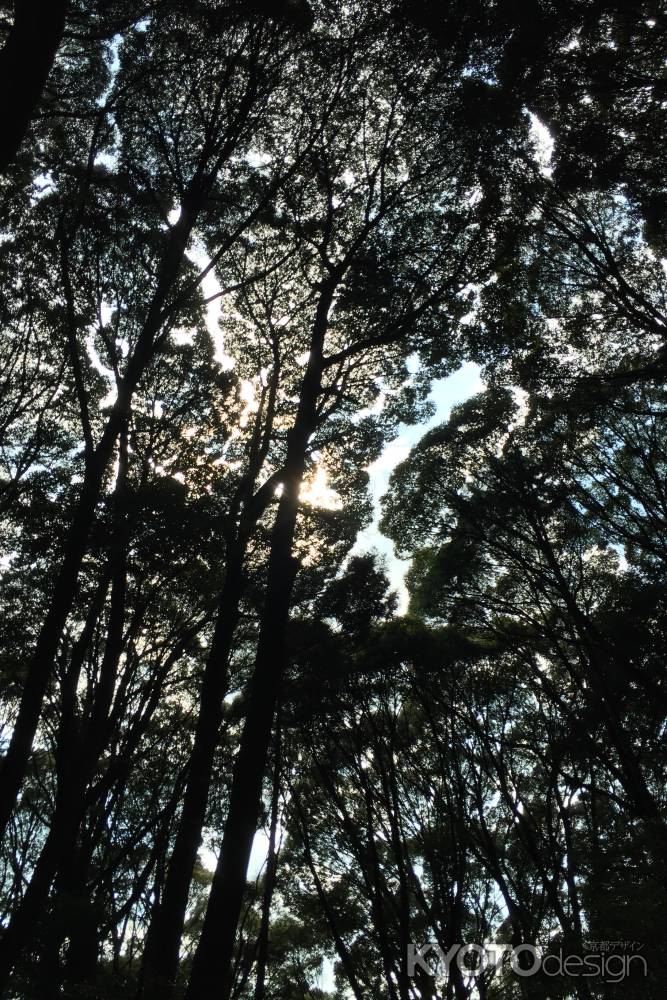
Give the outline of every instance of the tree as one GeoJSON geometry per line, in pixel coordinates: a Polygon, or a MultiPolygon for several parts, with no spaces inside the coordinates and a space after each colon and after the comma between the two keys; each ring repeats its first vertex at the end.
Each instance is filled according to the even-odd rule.
{"type": "MultiPolygon", "coordinates": [[[[665,593],[664,300],[659,15],[654,5],[466,3],[233,2],[164,0],[132,6],[70,4],[33,65],[11,57],[26,81],[0,187],[4,220],[0,269],[1,760],[0,977],[3,992],[26,1000],[65,997],[318,997],[394,1000],[547,997],[605,1000],[617,988],[608,975],[556,977],[530,969],[529,950],[584,957],[593,941],[614,942],[626,993],[642,997],[664,974],[658,906],[665,883],[664,736],[665,593]],[[368,488],[371,463],[385,464],[407,437],[417,442],[391,475],[381,527],[410,565],[405,614],[379,560],[356,545],[378,506],[368,488]],[[483,387],[441,422],[431,418],[462,361],[478,363],[483,387]],[[460,946],[495,941],[520,957],[478,970],[460,946]],[[431,941],[449,958],[436,969],[410,964],[410,948],[431,941]],[[631,954],[617,945],[634,937],[644,951],[631,954]]],[[[29,16],[21,10],[5,34],[4,69],[29,16]]]]}

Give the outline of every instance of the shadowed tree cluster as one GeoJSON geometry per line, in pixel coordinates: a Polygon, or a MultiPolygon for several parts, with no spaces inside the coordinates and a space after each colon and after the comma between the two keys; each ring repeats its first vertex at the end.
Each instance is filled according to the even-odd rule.
{"type": "Polygon", "coordinates": [[[657,996],[666,971],[662,908],[667,886],[667,827],[664,780],[667,514],[664,123],[664,14],[657,3],[563,3],[295,0],[2,3],[0,11],[0,506],[0,994],[9,998],[371,1000],[600,1000],[657,996]],[[404,428],[433,418],[431,387],[470,361],[479,366],[483,389],[426,432],[391,475],[379,526],[409,566],[404,610],[383,560],[356,545],[377,511],[367,471],[404,428]],[[475,954],[434,969],[409,957],[430,941],[446,955],[459,945],[504,944],[520,958],[475,968],[475,954]],[[529,948],[546,956],[604,956],[609,966],[586,975],[530,973],[529,948]]]}

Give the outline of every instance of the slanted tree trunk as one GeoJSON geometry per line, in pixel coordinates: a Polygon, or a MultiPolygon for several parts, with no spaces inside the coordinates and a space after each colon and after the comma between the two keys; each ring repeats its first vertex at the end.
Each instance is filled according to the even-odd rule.
{"type": "Polygon", "coordinates": [[[335,913],[318,875],[312,852],[308,830],[307,820],[300,805],[298,794],[291,788],[291,798],[295,813],[297,824],[301,837],[305,861],[314,884],[318,900],[327,922],[337,954],[355,1000],[364,1000],[365,994],[355,968],[352,956],[339,928],[335,913]]]}
{"type": "Polygon", "coordinates": [[[171,994],[177,974],[188,896],[204,823],[214,761],[222,715],[222,703],[229,684],[228,668],[244,581],[243,570],[248,540],[259,519],[274,496],[275,483],[280,476],[275,474],[253,495],[253,486],[267,456],[274,416],[279,374],[277,367],[269,393],[263,394],[257,417],[248,470],[231,505],[230,522],[235,522],[240,511],[239,527],[228,542],[225,578],[218,608],[215,632],[204,670],[194,743],[188,766],[188,778],[174,846],[168,866],[161,898],[156,903],[148,930],[139,986],[139,996],[145,1000],[165,1000],[171,994]],[[264,426],[264,406],[268,394],[268,404],[264,426]]]}
{"type": "Polygon", "coordinates": [[[59,995],[65,981],[67,990],[73,987],[80,993],[84,985],[92,983],[97,972],[99,945],[99,913],[88,888],[89,860],[86,850],[78,849],[64,868],[55,884],[47,918],[47,930],[41,950],[38,967],[33,977],[34,981],[35,1000],[51,1000],[59,995]],[[61,963],[61,952],[67,939],[65,964],[61,963]]]}
{"type": "Polygon", "coordinates": [[[171,993],[178,969],[180,948],[189,891],[204,823],[213,766],[222,716],[222,702],[228,687],[228,662],[237,620],[242,589],[244,549],[237,541],[229,553],[225,581],[220,601],[215,632],[204,672],[194,744],[188,767],[188,780],[174,846],[168,865],[162,894],[152,916],[144,952],[140,995],[148,1000],[164,1000],[171,993]]]}
{"type": "Polygon", "coordinates": [[[14,965],[23,948],[32,937],[36,924],[40,918],[54,878],[64,852],[76,835],[80,818],[78,807],[82,797],[82,790],[78,776],[63,784],[57,796],[53,822],[25,893],[0,941],[0,995],[4,995],[14,965]]]}
{"type": "Polygon", "coordinates": [[[155,351],[156,339],[163,322],[163,312],[168,296],[179,273],[190,234],[204,199],[202,186],[198,177],[184,201],[180,220],[174,228],[163,259],[156,289],[134,352],[99,442],[87,460],[81,492],[71,523],[60,568],[55,575],[50,606],[38,637],[34,653],[29,665],[17,717],[9,746],[0,770],[0,838],[4,834],[28,766],[32,745],[37,728],[54,661],[67,619],[77,595],[80,569],[87,549],[89,536],[119,433],[128,420],[134,392],[155,351]]]}
{"type": "Polygon", "coordinates": [[[14,160],[26,135],[54,61],[64,31],[67,0],[15,0],[14,24],[0,53],[0,172],[4,172],[14,160]]]}
{"type": "Polygon", "coordinates": [[[266,602],[249,696],[247,715],[233,773],[229,810],[224,830],[220,859],[215,873],[201,937],[194,961],[187,1000],[201,1000],[217,994],[221,999],[229,997],[231,985],[231,970],[236,930],[242,905],[247,869],[258,818],[263,781],[276,704],[284,667],[284,635],[288,619],[295,571],[292,548],[296,518],[298,490],[304,465],[302,458],[299,469],[295,468],[282,496],[273,531],[266,602]]]}
{"type": "Polygon", "coordinates": [[[212,996],[227,1000],[231,991],[235,936],[242,907],[248,865],[259,814],[264,776],[286,656],[285,640],[297,563],[292,554],[301,486],[305,469],[308,441],[317,424],[317,400],[321,388],[323,345],[336,281],[330,277],[321,293],[313,326],[310,355],[302,384],[298,409],[288,440],[287,454],[282,476],[283,486],[271,536],[266,594],[253,673],[250,683],[246,718],[233,772],[229,809],[224,830],[219,861],[215,872],[200,941],[194,956],[186,1000],[208,1000],[212,996]]]}
{"type": "MultiPolygon", "coordinates": [[[[127,585],[127,553],[129,541],[129,530],[125,507],[125,492],[128,456],[127,449],[127,432],[125,426],[121,433],[118,482],[115,498],[118,521],[112,544],[111,568],[112,578],[109,616],[105,648],[100,667],[94,702],[84,735],[79,737],[76,726],[69,723],[67,706],[64,706],[57,751],[58,785],[55,809],[45,843],[24,896],[0,941],[0,994],[4,988],[15,962],[30,938],[46,903],[51,886],[62,864],[74,852],[77,833],[86,809],[86,789],[105,746],[111,705],[122,651],[127,585]]],[[[75,691],[78,675],[77,671],[70,679],[71,688],[75,691]]]]}

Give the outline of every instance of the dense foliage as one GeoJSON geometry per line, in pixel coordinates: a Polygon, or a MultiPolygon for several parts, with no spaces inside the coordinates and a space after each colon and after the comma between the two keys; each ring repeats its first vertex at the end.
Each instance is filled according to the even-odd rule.
{"type": "Polygon", "coordinates": [[[0,75],[7,104],[0,112],[0,681],[0,828],[0,994],[17,1000],[161,998],[468,1000],[658,998],[665,975],[667,615],[666,254],[664,15],[657,1],[436,0],[252,0],[54,1],[35,42],[36,3],[2,4],[0,75]],[[427,431],[391,475],[380,526],[409,566],[405,609],[379,555],[359,550],[358,535],[375,517],[367,470],[404,428],[433,418],[432,389],[467,362],[478,364],[484,388],[427,431]],[[475,953],[431,968],[413,956],[431,941],[446,955],[457,945],[517,948],[510,960],[475,969],[475,953]],[[580,971],[550,973],[545,959],[566,955],[580,971]],[[603,957],[594,974],[577,959],[603,957]]]}

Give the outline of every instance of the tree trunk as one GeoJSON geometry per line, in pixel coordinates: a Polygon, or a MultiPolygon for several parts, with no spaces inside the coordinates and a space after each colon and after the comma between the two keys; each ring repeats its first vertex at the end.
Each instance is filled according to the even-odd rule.
{"type": "Polygon", "coordinates": [[[273,531],[266,602],[251,685],[246,719],[233,773],[229,810],[223,836],[220,858],[214,877],[201,937],[194,959],[187,1000],[204,1000],[214,995],[227,1000],[231,987],[231,970],[236,930],[242,904],[247,870],[259,812],[263,779],[284,663],[284,642],[295,570],[291,552],[296,520],[296,498],[300,477],[285,487],[273,531]]]}
{"type": "Polygon", "coordinates": [[[15,158],[26,135],[54,61],[65,27],[66,0],[15,0],[14,23],[0,55],[0,173],[5,171],[15,158]]]}
{"type": "Polygon", "coordinates": [[[222,714],[222,702],[228,686],[228,662],[237,621],[242,585],[244,546],[237,541],[230,551],[214,636],[204,673],[195,738],[188,770],[188,779],[175,843],[168,865],[162,896],[153,913],[147,936],[139,995],[147,1000],[164,1000],[171,994],[178,970],[180,947],[190,886],[205,817],[211,778],[222,714]]]}
{"type": "Polygon", "coordinates": [[[292,429],[289,433],[282,492],[272,531],[266,592],[253,674],[249,687],[248,707],[239,750],[234,764],[229,809],[218,863],[214,876],[201,936],[193,961],[186,1000],[208,1000],[212,996],[227,1000],[231,991],[235,936],[243,901],[247,870],[260,808],[263,781],[285,663],[285,641],[297,564],[292,554],[302,480],[304,475],[308,442],[317,422],[317,402],[321,384],[323,348],[330,308],[337,279],[330,278],[322,290],[314,319],[310,356],[302,384],[298,409],[292,429]]]}
{"type": "Polygon", "coordinates": [[[109,715],[122,651],[127,583],[127,553],[129,541],[129,528],[124,508],[127,465],[127,434],[123,427],[119,457],[118,485],[115,496],[118,522],[112,543],[111,563],[113,578],[105,649],[100,666],[95,698],[84,736],[79,738],[74,727],[70,725],[65,706],[57,751],[58,788],[55,809],[46,841],[25,894],[0,941],[0,994],[21,951],[30,938],[46,903],[51,886],[63,862],[68,860],[75,851],[76,838],[86,810],[86,791],[105,746],[108,731],[109,715]]]}
{"type": "Polygon", "coordinates": [[[57,651],[67,619],[77,595],[80,569],[87,549],[88,539],[102,491],[105,476],[110,465],[118,435],[127,423],[136,386],[153,356],[156,338],[163,321],[162,313],[167,297],[180,270],[186,246],[201,203],[202,191],[184,199],[184,207],[164,255],[156,289],[134,352],[98,445],[87,461],[83,484],[67,538],[62,564],[55,577],[50,606],[39,635],[34,653],[28,669],[17,718],[0,773],[0,838],[3,836],[28,766],[32,746],[57,651]]]}
{"type": "Polygon", "coordinates": [[[279,476],[275,472],[253,496],[253,488],[267,455],[274,416],[279,372],[277,368],[269,391],[264,390],[257,415],[248,470],[231,504],[229,521],[234,522],[239,518],[239,526],[229,543],[223,588],[218,608],[215,633],[204,671],[194,743],[188,767],[188,780],[173,852],[168,867],[162,895],[153,910],[143,957],[138,996],[146,1000],[163,1000],[171,995],[177,974],[189,890],[203,827],[220,724],[223,699],[228,687],[228,667],[243,585],[243,567],[249,537],[273,497],[279,476]],[[263,431],[264,408],[268,394],[268,407],[263,431]]]}
{"type": "Polygon", "coordinates": [[[328,899],[321,881],[317,873],[317,868],[313,858],[306,820],[297,795],[292,788],[292,800],[295,810],[298,827],[302,837],[305,860],[315,887],[317,897],[325,917],[339,958],[355,1000],[365,1000],[362,985],[357,976],[353,959],[339,929],[333,908],[328,899]]]}
{"type": "Polygon", "coordinates": [[[275,754],[268,851],[260,927],[257,945],[257,970],[255,980],[254,1000],[265,1000],[265,985],[269,940],[270,914],[278,866],[278,853],[276,847],[281,777],[281,739],[280,724],[278,721],[274,740],[275,754]]]}
{"type": "Polygon", "coordinates": [[[35,927],[42,914],[44,905],[63,854],[76,835],[80,818],[77,805],[81,800],[83,790],[76,779],[65,783],[58,796],[52,825],[22,900],[0,940],[0,996],[4,995],[14,965],[23,948],[31,938],[35,927]]]}

